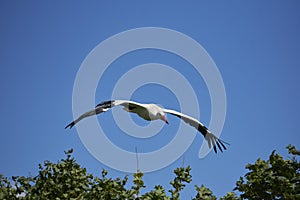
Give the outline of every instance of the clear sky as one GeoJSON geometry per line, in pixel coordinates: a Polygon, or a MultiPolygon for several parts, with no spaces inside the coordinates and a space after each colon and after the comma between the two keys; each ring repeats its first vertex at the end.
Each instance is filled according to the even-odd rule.
{"type": "MultiPolygon", "coordinates": [[[[76,160],[91,173],[99,176],[102,168],[108,169],[111,177],[123,177],[126,173],[109,168],[93,157],[82,143],[76,129],[67,130],[63,128],[73,119],[72,108],[72,94],[76,75],[84,59],[99,43],[116,34],[131,29],[143,27],[161,27],[178,31],[192,38],[204,47],[218,67],[224,83],[227,99],[227,110],[225,124],[220,137],[231,144],[226,152],[216,155],[212,152],[202,160],[197,157],[203,139],[202,135],[197,135],[192,144],[184,154],[184,163],[191,166],[193,181],[183,192],[183,200],[195,195],[194,184],[208,186],[219,198],[233,189],[238,178],[246,173],[245,164],[254,162],[258,157],[266,159],[273,149],[286,156],[285,146],[291,143],[299,149],[300,85],[299,79],[300,65],[300,5],[298,1],[192,1],[188,2],[162,1],[90,1],[86,4],[81,1],[0,1],[0,61],[1,121],[0,172],[6,176],[19,175],[36,175],[39,164],[46,160],[56,161],[64,157],[63,151],[73,147],[76,160]]],[[[201,112],[200,120],[205,124],[209,124],[211,113],[211,103],[209,93],[205,83],[188,62],[168,52],[145,49],[124,55],[113,62],[108,68],[99,83],[96,93],[95,104],[110,98],[113,86],[123,74],[138,65],[150,63],[161,63],[177,70],[190,82],[196,92],[201,112]]],[[[124,149],[134,152],[134,147],[138,146],[140,152],[153,151],[162,147],[173,138],[180,121],[174,117],[168,115],[169,125],[164,127],[161,133],[146,139],[137,139],[123,133],[112,120],[111,112],[98,117],[111,141],[124,149]]],[[[141,102],[154,102],[169,108],[180,109],[176,95],[167,88],[154,84],[149,84],[137,89],[132,96],[133,100],[141,102]]],[[[173,169],[182,166],[182,157],[170,165],[160,170],[145,174],[145,183],[150,189],[159,183],[169,189],[168,183],[173,177],[173,169]]],[[[136,124],[144,126],[148,124],[133,116],[136,124]]],[[[195,134],[192,128],[185,134],[195,134]]],[[[161,127],[160,121],[153,124],[161,127]]]]}

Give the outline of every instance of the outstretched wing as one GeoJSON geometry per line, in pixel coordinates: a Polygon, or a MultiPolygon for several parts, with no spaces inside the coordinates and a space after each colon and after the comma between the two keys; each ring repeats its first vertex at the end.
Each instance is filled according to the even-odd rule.
{"type": "Polygon", "coordinates": [[[67,128],[71,128],[80,121],[85,118],[91,116],[99,114],[104,112],[108,110],[113,106],[114,106],[113,103],[115,101],[106,101],[104,102],[103,102],[99,104],[93,109],[89,111],[88,111],[80,116],[75,120],[67,125],[65,128],[65,129],[67,128]]]}
{"type": "MultiPolygon", "coordinates": [[[[139,110],[142,109],[146,109],[144,104],[138,103],[133,101],[125,100],[113,100],[111,104],[112,106],[116,106],[120,105],[124,107],[125,108],[127,108],[124,110],[131,112],[137,109],[139,110]]],[[[103,102],[99,104],[95,107],[100,106],[104,103],[106,102],[103,102]]]]}
{"type": "Polygon", "coordinates": [[[124,106],[127,110],[128,111],[134,110],[136,108],[141,107],[139,108],[144,108],[143,105],[133,101],[121,100],[112,100],[108,101],[105,101],[100,103],[93,109],[89,111],[88,111],[80,116],[75,120],[67,125],[65,128],[71,128],[80,121],[85,118],[91,116],[99,114],[107,111],[113,107],[116,106],[120,105],[124,106]]]}
{"type": "Polygon", "coordinates": [[[226,144],[228,144],[217,137],[212,133],[208,130],[208,128],[204,126],[201,122],[196,119],[192,117],[181,113],[173,110],[167,109],[163,109],[164,112],[167,113],[171,114],[182,119],[182,120],[195,128],[200,132],[202,133],[208,143],[210,149],[213,145],[214,152],[217,153],[217,147],[216,147],[217,145],[219,149],[222,153],[224,148],[225,151],[226,149],[225,143],[226,144]]]}

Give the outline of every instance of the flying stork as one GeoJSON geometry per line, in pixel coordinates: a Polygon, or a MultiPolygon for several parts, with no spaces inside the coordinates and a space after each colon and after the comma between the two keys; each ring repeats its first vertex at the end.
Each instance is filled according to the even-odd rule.
{"type": "Polygon", "coordinates": [[[211,132],[201,122],[194,118],[174,110],[165,109],[155,104],[144,104],[132,101],[126,100],[111,100],[109,101],[105,101],[100,103],[93,109],[85,113],[80,116],[75,120],[66,126],[65,128],[71,128],[80,121],[85,118],[91,116],[99,114],[107,111],[115,106],[121,105],[125,111],[137,114],[139,116],[144,119],[148,121],[157,120],[161,120],[168,124],[169,124],[166,118],[166,113],[173,115],[180,118],[185,122],[197,129],[204,137],[208,143],[210,149],[212,146],[216,154],[217,152],[217,146],[222,153],[224,148],[225,151],[226,149],[225,143],[228,145],[228,143],[220,139],[211,132]]]}

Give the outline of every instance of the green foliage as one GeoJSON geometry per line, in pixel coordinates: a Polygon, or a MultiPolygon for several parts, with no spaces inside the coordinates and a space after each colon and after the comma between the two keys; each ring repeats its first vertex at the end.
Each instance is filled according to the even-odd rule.
{"type": "MultiPolygon", "coordinates": [[[[73,151],[72,149],[64,153],[66,154],[66,159],[63,159],[57,163],[52,163],[49,161],[45,161],[43,165],[39,164],[39,171],[36,177],[13,176],[12,178],[13,186],[10,181],[2,175],[0,175],[0,199],[59,199],[111,199],[125,199],[129,200],[146,199],[170,200],[162,186],[155,186],[154,190],[150,191],[140,196],[139,198],[141,189],[146,187],[142,179],[143,173],[139,171],[133,174],[133,185],[130,189],[126,189],[126,185],[128,181],[128,176],[126,176],[122,179],[118,178],[117,179],[107,178],[108,171],[102,170],[101,177],[95,177],[91,174],[87,173],[86,169],[81,167],[71,155],[73,151]]],[[[176,176],[172,182],[175,190],[172,192],[179,197],[179,193],[185,185],[182,183],[191,181],[189,171],[190,173],[190,167],[185,168],[179,168],[174,171],[177,176],[176,176]]]]}
{"type": "Polygon", "coordinates": [[[296,150],[294,146],[287,146],[288,151],[292,158],[284,160],[280,154],[276,154],[274,150],[267,161],[259,159],[253,164],[248,164],[246,167],[249,171],[244,178],[242,177],[237,181],[235,190],[241,191],[241,197],[244,199],[300,199],[300,177],[299,173],[300,169],[300,164],[297,160],[297,156],[299,156],[299,151],[296,150]]]}
{"type": "Polygon", "coordinates": [[[159,185],[155,186],[155,189],[145,194],[141,197],[141,199],[146,200],[170,200],[170,197],[167,196],[163,187],[159,185]]]}
{"type": "MultiPolygon", "coordinates": [[[[144,174],[139,171],[133,174],[133,185],[128,190],[126,187],[128,181],[128,177],[112,179],[107,177],[108,173],[106,170],[102,170],[101,176],[97,177],[87,173],[86,169],[81,167],[71,155],[73,150],[65,152],[66,158],[56,163],[45,161],[43,165],[39,164],[39,170],[38,175],[34,177],[14,176],[9,179],[0,174],[0,200],[23,199],[27,200],[36,199],[53,199],[57,200],[64,199],[92,199],[149,200],[179,200],[181,191],[185,188],[186,184],[191,182],[192,178],[190,174],[191,169],[189,166],[185,168],[181,167],[174,170],[175,177],[170,183],[173,189],[169,189],[170,196],[166,195],[165,188],[157,184],[152,191],[141,194],[141,190],[146,187],[142,179],[144,174]]],[[[240,177],[236,184],[235,190],[239,192],[239,196],[233,192],[229,192],[220,200],[263,199],[300,199],[300,164],[297,159],[300,153],[293,145],[287,146],[290,158],[286,159],[273,151],[268,160],[259,159],[253,164],[249,164],[245,167],[250,171],[244,177],[240,177]]],[[[200,187],[196,186],[196,195],[192,200],[213,200],[217,199],[211,190],[202,185],[200,187]]]]}
{"type": "Polygon", "coordinates": [[[0,199],[6,200],[7,199],[16,199],[17,195],[16,189],[13,188],[11,184],[6,177],[4,177],[1,173],[0,175],[0,199]]]}
{"type": "Polygon", "coordinates": [[[116,178],[118,179],[114,179],[108,178],[106,177],[108,173],[106,170],[102,170],[102,178],[94,177],[89,184],[89,188],[86,190],[81,192],[85,193],[84,198],[85,199],[124,199],[130,196],[129,195],[126,190],[125,188],[128,178],[126,175],[124,179],[116,178]]]}
{"type": "Polygon", "coordinates": [[[195,198],[192,200],[215,200],[217,199],[216,196],[214,196],[212,191],[204,186],[205,185],[201,185],[201,187],[198,187],[196,184],[195,188],[196,187],[197,194],[195,198]]]}
{"type": "Polygon", "coordinates": [[[171,200],[178,200],[180,195],[180,192],[185,186],[184,182],[185,183],[189,183],[193,180],[190,178],[192,178],[190,174],[190,170],[191,170],[190,166],[187,166],[187,168],[183,168],[183,167],[175,169],[174,172],[176,175],[176,176],[173,181],[170,182],[174,189],[169,190],[172,196],[171,195],[171,200]]]}
{"type": "Polygon", "coordinates": [[[141,171],[137,171],[139,172],[133,174],[134,180],[133,179],[134,186],[132,186],[131,193],[137,195],[135,196],[139,196],[140,191],[142,188],[146,188],[145,187],[143,180],[142,181],[143,173],[141,171]]]}
{"type": "Polygon", "coordinates": [[[242,198],[237,197],[235,193],[233,192],[229,192],[223,197],[219,199],[222,200],[239,200],[242,198]]]}

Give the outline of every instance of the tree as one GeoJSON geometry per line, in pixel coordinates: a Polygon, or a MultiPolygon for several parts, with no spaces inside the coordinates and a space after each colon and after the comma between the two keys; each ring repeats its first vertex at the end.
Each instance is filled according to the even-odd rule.
{"type": "MultiPolygon", "coordinates": [[[[185,188],[186,184],[191,182],[192,178],[190,174],[191,169],[188,165],[186,168],[181,167],[174,170],[175,177],[170,183],[172,189],[168,189],[169,197],[164,187],[156,185],[153,190],[141,195],[141,189],[146,187],[142,179],[144,174],[139,171],[133,174],[133,186],[127,188],[128,177],[112,179],[107,177],[108,173],[106,170],[102,170],[101,177],[94,176],[91,174],[87,173],[86,169],[81,167],[71,155],[73,150],[65,152],[66,158],[56,163],[45,161],[43,165],[39,164],[39,171],[36,177],[14,176],[10,180],[0,174],[0,199],[5,199],[9,200],[14,199],[57,199],[100,199],[155,200],[180,200],[180,192],[185,188]]],[[[290,156],[288,159],[284,160],[282,156],[273,151],[268,160],[259,159],[253,164],[249,164],[245,167],[250,171],[245,176],[240,178],[236,183],[234,190],[239,192],[239,196],[233,192],[228,192],[221,200],[260,199],[300,199],[300,176],[299,174],[300,164],[297,158],[300,153],[294,146],[289,145],[287,148],[290,156]]],[[[217,199],[211,190],[202,185],[200,187],[195,185],[196,191],[196,195],[192,200],[213,200],[217,199]]]]}
{"type": "Polygon", "coordinates": [[[163,187],[158,185],[151,191],[140,196],[140,190],[145,187],[142,178],[144,174],[139,171],[133,174],[134,179],[133,181],[134,185],[130,189],[126,189],[128,177],[113,179],[107,177],[108,172],[103,169],[101,178],[95,177],[91,174],[87,173],[86,169],[81,167],[71,155],[73,151],[72,149],[64,153],[68,156],[57,163],[53,163],[49,161],[45,161],[43,165],[39,164],[39,171],[38,175],[34,177],[16,176],[12,176],[13,186],[7,178],[0,174],[0,199],[72,199],[126,199],[130,200],[145,199],[155,199],[178,200],[179,198],[180,192],[185,186],[184,182],[191,182],[191,177],[190,172],[191,168],[189,166],[185,168],[178,168],[173,172],[177,175],[171,183],[174,189],[170,189],[171,197],[167,196],[163,187]]]}
{"type": "Polygon", "coordinates": [[[285,160],[283,159],[282,155],[276,154],[274,150],[267,161],[259,159],[253,164],[248,164],[246,167],[249,171],[244,178],[242,177],[236,182],[236,186],[235,190],[241,191],[241,198],[246,199],[300,199],[300,164],[297,160],[297,156],[299,156],[300,152],[296,150],[294,146],[287,146],[288,152],[292,157],[285,160]]]}
{"type": "Polygon", "coordinates": [[[204,186],[205,185],[201,185],[201,187],[195,186],[196,188],[197,194],[195,198],[192,200],[215,200],[217,199],[216,196],[214,196],[212,191],[204,186]]]}

